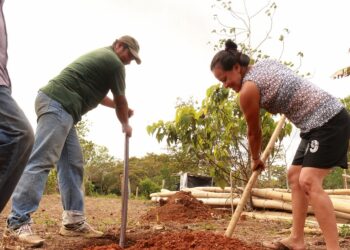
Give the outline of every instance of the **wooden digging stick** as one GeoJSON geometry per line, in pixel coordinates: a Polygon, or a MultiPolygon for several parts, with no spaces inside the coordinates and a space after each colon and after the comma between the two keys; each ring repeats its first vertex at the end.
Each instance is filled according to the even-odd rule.
{"type": "Polygon", "coordinates": [[[122,201],[121,222],[120,235],[119,246],[124,249],[127,221],[128,199],[129,194],[128,193],[128,182],[129,175],[128,175],[129,147],[129,138],[127,134],[125,134],[124,158],[124,169],[123,180],[122,197],[122,201]]]}
{"type": "MultiPolygon", "coordinates": [[[[254,170],[245,188],[241,198],[237,206],[229,224],[226,230],[225,235],[227,237],[232,237],[233,232],[239,219],[244,207],[246,204],[249,196],[251,192],[252,188],[261,172],[261,170],[254,170]]],[[[265,163],[267,159],[273,148],[278,136],[280,133],[282,129],[286,119],[284,115],[282,115],[270,139],[266,148],[261,156],[261,160],[265,163]]]]}

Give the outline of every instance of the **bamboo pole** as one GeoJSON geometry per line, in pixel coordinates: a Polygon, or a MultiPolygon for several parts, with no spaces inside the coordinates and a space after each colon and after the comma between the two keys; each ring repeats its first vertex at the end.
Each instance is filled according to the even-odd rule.
{"type": "Polygon", "coordinates": [[[287,193],[291,193],[291,190],[290,189],[276,188],[260,188],[263,190],[269,190],[274,191],[287,193]]]}
{"type": "MultiPolygon", "coordinates": [[[[290,202],[292,200],[291,193],[274,191],[271,189],[264,189],[252,188],[251,194],[254,196],[263,198],[268,199],[288,201],[290,202]]],[[[190,192],[193,197],[198,198],[231,198],[231,196],[236,197],[240,195],[239,193],[221,193],[213,192],[197,191],[194,189],[184,189],[185,192],[190,192]]],[[[332,203],[343,202],[350,203],[350,195],[328,195],[332,202],[332,203]]],[[[150,194],[150,197],[168,197],[175,194],[180,191],[171,191],[167,190],[150,194]]]]}
{"type": "Polygon", "coordinates": [[[286,201],[290,201],[292,200],[291,195],[291,193],[279,192],[266,189],[261,189],[253,188],[252,191],[252,195],[259,196],[257,197],[262,197],[266,199],[274,199],[286,201]]]}
{"type": "MultiPolygon", "coordinates": [[[[191,195],[196,198],[231,198],[232,195],[229,193],[222,193],[206,192],[190,191],[191,195]]],[[[169,192],[162,192],[154,193],[150,194],[150,197],[168,197],[177,193],[177,191],[173,191],[169,192]]],[[[233,193],[233,197],[235,197],[239,196],[239,194],[233,193]]]]}
{"type": "MultiPolygon", "coordinates": [[[[282,210],[288,212],[292,212],[292,207],[290,201],[276,200],[264,199],[253,197],[252,200],[254,207],[265,209],[271,209],[282,210]]],[[[238,198],[231,199],[229,198],[197,198],[197,200],[201,201],[205,204],[211,206],[225,206],[227,207],[232,205],[237,206],[241,200],[238,198]]],[[[343,208],[337,202],[332,200],[336,217],[349,220],[350,218],[350,213],[346,212],[342,212],[348,210],[347,206],[343,206],[349,203],[342,202],[343,208]]],[[[158,202],[161,200],[168,200],[169,196],[155,196],[151,197],[151,201],[158,202]]],[[[308,206],[308,214],[314,214],[313,210],[311,206],[308,206]]]]}
{"type": "Polygon", "coordinates": [[[327,189],[324,191],[328,194],[343,195],[350,195],[350,189],[327,189]]]}
{"type": "Polygon", "coordinates": [[[350,214],[350,203],[349,201],[339,200],[332,200],[332,205],[333,203],[334,210],[344,213],[346,213],[350,214]]]}
{"type": "MultiPolygon", "coordinates": [[[[261,219],[280,220],[285,220],[291,222],[293,221],[292,215],[287,215],[274,212],[261,213],[251,212],[243,212],[242,214],[248,217],[256,219],[261,219]]],[[[310,217],[308,217],[305,222],[305,226],[310,227],[314,227],[318,228],[319,226],[318,221],[317,223],[316,219],[307,219],[310,217]]],[[[339,229],[345,225],[345,226],[349,224],[345,224],[337,223],[337,225],[338,229],[339,229]]]]}
{"type": "MultiPolygon", "coordinates": [[[[252,200],[254,207],[265,209],[273,209],[286,211],[291,213],[292,209],[291,203],[279,200],[272,200],[256,198],[252,198],[252,200]]],[[[232,199],[218,198],[198,198],[197,200],[201,201],[204,204],[212,206],[231,206],[232,203],[236,207],[239,203],[241,199],[237,198],[232,199]]],[[[161,199],[164,200],[168,200],[168,197],[152,197],[151,200],[155,202],[159,202],[161,199]]],[[[311,205],[308,209],[308,213],[313,213],[312,210],[311,205]]]]}
{"type": "Polygon", "coordinates": [[[167,192],[162,192],[152,193],[151,192],[150,197],[168,197],[177,193],[179,191],[171,191],[167,192]]]}
{"type": "Polygon", "coordinates": [[[346,200],[350,200],[350,195],[328,195],[331,199],[335,199],[346,200]]]}
{"type": "MultiPolygon", "coordinates": [[[[258,170],[253,172],[245,188],[241,199],[235,210],[235,211],[227,228],[225,234],[226,237],[231,237],[239,219],[241,213],[247,201],[252,188],[256,181],[261,171],[262,170],[258,170]]],[[[273,148],[278,136],[280,133],[284,124],[286,119],[284,115],[282,115],[270,139],[268,144],[263,153],[261,157],[262,162],[266,162],[267,159],[273,148]]]]}
{"type": "Polygon", "coordinates": [[[225,188],[217,187],[193,187],[195,188],[190,188],[192,189],[204,191],[211,192],[226,193],[230,193],[231,191],[231,187],[223,187],[225,188]]]}
{"type": "MultiPolygon", "coordinates": [[[[292,198],[290,193],[276,192],[267,190],[253,189],[252,190],[252,194],[256,196],[262,197],[266,199],[274,199],[286,201],[291,202],[292,198]]],[[[342,213],[346,213],[350,215],[350,204],[349,200],[339,198],[335,198],[333,195],[330,199],[333,205],[335,211],[341,212],[342,213]]]]}
{"type": "Polygon", "coordinates": [[[340,218],[350,220],[350,214],[348,213],[341,212],[337,211],[334,211],[335,214],[337,218],[340,218]]]}
{"type": "MultiPolygon", "coordinates": [[[[226,193],[230,193],[231,191],[231,187],[223,187],[225,188],[217,187],[194,187],[192,188],[186,188],[187,191],[194,190],[198,190],[211,192],[226,193]]],[[[350,195],[350,189],[325,189],[324,191],[328,194],[341,195],[350,195]]],[[[274,191],[291,193],[291,191],[290,189],[272,188],[261,188],[264,190],[270,190],[274,191]]],[[[240,188],[236,188],[239,190],[243,190],[243,188],[241,186],[240,188]]]]}

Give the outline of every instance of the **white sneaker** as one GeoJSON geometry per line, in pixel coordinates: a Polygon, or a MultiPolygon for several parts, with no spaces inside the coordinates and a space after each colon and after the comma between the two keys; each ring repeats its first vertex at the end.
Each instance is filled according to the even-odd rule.
{"type": "Polygon", "coordinates": [[[98,231],[94,229],[86,222],[85,221],[82,225],[76,228],[72,229],[70,229],[62,225],[60,229],[59,234],[63,236],[74,237],[79,237],[79,236],[87,238],[97,238],[102,237],[104,233],[100,231],[98,231]]]}
{"type": "Polygon", "coordinates": [[[3,235],[3,239],[4,245],[16,245],[16,241],[22,243],[23,243],[27,246],[33,247],[37,247],[42,246],[45,240],[43,239],[39,236],[33,233],[30,224],[24,224],[19,228],[15,230],[8,228],[6,228],[3,235]]]}

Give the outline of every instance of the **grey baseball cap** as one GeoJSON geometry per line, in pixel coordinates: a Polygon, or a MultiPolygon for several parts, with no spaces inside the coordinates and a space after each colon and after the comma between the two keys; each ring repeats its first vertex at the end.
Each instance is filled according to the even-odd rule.
{"type": "Polygon", "coordinates": [[[123,43],[127,45],[131,53],[135,58],[135,62],[136,60],[137,64],[140,64],[141,62],[141,60],[138,54],[140,48],[138,43],[136,39],[130,36],[126,35],[119,38],[118,41],[123,43]]]}

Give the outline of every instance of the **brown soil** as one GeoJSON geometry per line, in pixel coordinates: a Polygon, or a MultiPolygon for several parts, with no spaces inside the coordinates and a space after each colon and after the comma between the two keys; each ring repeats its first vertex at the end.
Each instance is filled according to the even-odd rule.
{"type": "Polygon", "coordinates": [[[84,248],[84,250],[123,250],[123,248],[122,248],[118,245],[114,243],[115,244],[111,244],[106,246],[96,246],[84,248]]]}
{"type": "Polygon", "coordinates": [[[218,249],[227,250],[231,249],[252,250],[261,250],[261,247],[248,246],[247,244],[240,241],[236,239],[228,238],[221,234],[217,234],[208,232],[180,232],[178,233],[170,233],[160,234],[147,240],[142,240],[138,242],[133,246],[126,249],[130,250],[149,249],[176,249],[180,250],[195,249],[218,249]]]}
{"type": "Polygon", "coordinates": [[[170,221],[182,223],[186,223],[190,222],[201,221],[208,219],[218,218],[222,217],[222,211],[212,209],[210,206],[204,204],[200,201],[193,197],[190,192],[181,191],[172,196],[167,200],[160,200],[160,207],[153,208],[149,211],[142,217],[145,221],[149,221],[166,222],[170,221]]]}
{"type": "MultiPolygon", "coordinates": [[[[207,206],[196,211],[196,215],[187,220],[176,209],[165,217],[161,217],[163,207],[168,206],[173,206],[181,204],[189,209],[194,207],[178,198],[172,204],[171,199],[161,207],[149,201],[129,199],[128,220],[125,243],[125,249],[129,250],[146,249],[208,249],[213,250],[220,249],[266,249],[261,246],[262,241],[285,237],[289,234],[288,230],[291,226],[290,222],[267,220],[260,220],[247,217],[242,217],[235,228],[233,240],[223,236],[232,215],[219,213],[207,206]],[[158,214],[159,219],[149,216],[153,213],[158,214]],[[200,215],[203,211],[204,216],[200,215]]],[[[61,225],[61,217],[62,209],[59,195],[49,195],[43,197],[38,210],[32,216],[34,221],[33,230],[45,239],[44,246],[36,249],[79,250],[122,250],[119,246],[119,229],[121,213],[121,204],[119,198],[106,198],[86,197],[85,204],[88,222],[97,229],[106,233],[99,239],[90,239],[59,236],[58,231],[61,225]]],[[[318,250],[325,249],[322,235],[316,234],[306,234],[307,250],[318,250]]],[[[10,203],[0,215],[0,236],[6,226],[6,218],[10,210],[10,203]]],[[[340,238],[341,250],[350,249],[350,238],[340,238]]],[[[28,249],[24,246],[21,248],[10,246],[4,249],[28,249]]],[[[181,211],[190,214],[194,212],[181,211]]],[[[185,196],[184,200],[191,196],[185,196]]],[[[191,200],[195,203],[199,201],[191,200]]],[[[201,206],[204,204],[196,204],[201,206]]]]}
{"type": "MultiPolygon", "coordinates": [[[[228,238],[220,234],[211,233],[207,232],[185,232],[171,233],[162,233],[148,239],[143,240],[139,240],[136,244],[125,249],[130,250],[138,250],[147,249],[152,250],[165,249],[188,250],[188,249],[199,250],[210,250],[214,249],[227,250],[233,249],[248,250],[263,250],[263,248],[258,246],[249,246],[237,239],[232,238],[228,238]]],[[[121,250],[122,248],[115,244],[110,244],[112,245],[94,247],[84,248],[84,250],[121,250]]]]}

